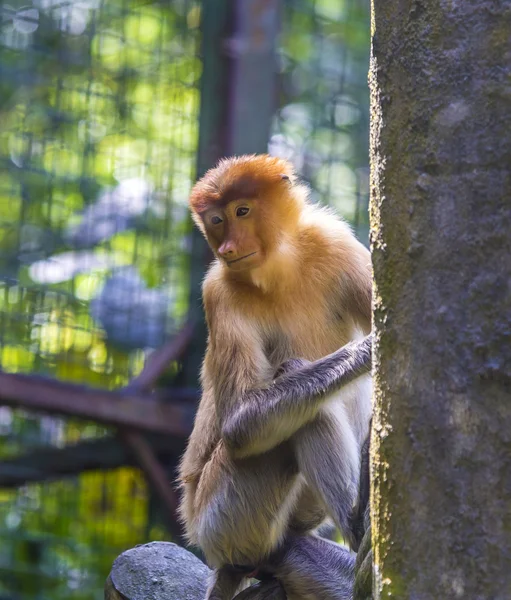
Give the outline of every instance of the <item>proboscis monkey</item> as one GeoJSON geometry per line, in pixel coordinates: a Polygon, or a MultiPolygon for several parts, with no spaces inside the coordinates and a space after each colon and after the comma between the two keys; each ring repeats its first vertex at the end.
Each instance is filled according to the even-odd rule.
{"type": "Polygon", "coordinates": [[[355,549],[360,539],[350,520],[356,505],[360,474],[360,451],[368,435],[371,412],[371,268],[369,252],[333,212],[308,202],[307,188],[299,183],[289,162],[263,155],[225,159],[209,172],[193,187],[190,202],[193,218],[206,237],[216,257],[204,281],[203,294],[209,337],[202,373],[202,397],[191,437],[181,465],[180,478],[184,490],[181,513],[189,540],[200,547],[216,573],[208,593],[209,600],[230,600],[247,576],[256,569],[266,570],[282,581],[289,599],[345,599],[352,559],[347,549],[313,534],[328,514],[355,549]]]}

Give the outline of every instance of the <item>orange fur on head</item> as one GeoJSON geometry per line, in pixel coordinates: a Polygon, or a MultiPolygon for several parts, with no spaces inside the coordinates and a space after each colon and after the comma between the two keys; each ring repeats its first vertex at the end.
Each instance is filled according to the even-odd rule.
{"type": "Polygon", "coordinates": [[[216,204],[224,204],[240,198],[252,198],[261,197],[269,190],[276,186],[284,192],[295,179],[294,170],[290,163],[282,159],[265,155],[244,155],[244,156],[222,159],[215,168],[209,170],[196,184],[192,190],[190,198],[190,206],[193,212],[200,214],[210,207],[216,204]]]}

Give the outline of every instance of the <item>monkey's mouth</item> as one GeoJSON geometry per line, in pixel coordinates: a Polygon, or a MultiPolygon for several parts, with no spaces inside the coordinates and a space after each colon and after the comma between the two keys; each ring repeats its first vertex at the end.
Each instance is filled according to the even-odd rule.
{"type": "Polygon", "coordinates": [[[256,254],[257,254],[257,251],[256,251],[249,254],[234,260],[228,262],[229,265],[239,262],[256,254]]]}

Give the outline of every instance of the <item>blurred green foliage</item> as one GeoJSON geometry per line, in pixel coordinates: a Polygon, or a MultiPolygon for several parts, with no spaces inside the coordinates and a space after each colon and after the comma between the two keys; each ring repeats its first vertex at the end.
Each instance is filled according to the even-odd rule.
{"type": "MultiPolygon", "coordinates": [[[[178,329],[186,316],[189,288],[189,222],[186,209],[188,193],[194,180],[200,104],[200,0],[182,0],[160,3],[137,0],[34,0],[29,6],[18,0],[0,1],[0,368],[14,372],[35,372],[65,380],[111,389],[125,385],[140,370],[149,351],[178,329]]],[[[333,204],[366,239],[368,183],[368,97],[366,81],[369,47],[369,3],[352,0],[283,0],[282,33],[279,48],[279,107],[273,122],[269,151],[290,158],[310,184],[315,200],[333,204]]],[[[102,598],[102,584],[116,555],[135,544],[168,536],[152,517],[151,501],[145,482],[137,470],[125,467],[111,472],[95,472],[55,482],[0,491],[0,598],[12,600],[80,600],[102,598]]],[[[0,459],[105,435],[106,428],[69,419],[41,417],[0,407],[0,459]]]]}
{"type": "MultiPolygon", "coordinates": [[[[33,372],[108,389],[124,386],[142,368],[147,351],[177,329],[186,315],[189,282],[187,243],[190,227],[186,209],[188,193],[195,174],[201,62],[198,54],[200,3],[186,0],[150,5],[136,1],[100,0],[71,1],[35,0],[32,6],[1,4],[0,52],[0,365],[6,371],[33,372]]],[[[87,473],[69,480],[0,491],[0,597],[15,599],[102,599],[102,587],[111,563],[122,550],[149,539],[165,539],[166,531],[151,525],[148,489],[138,470],[125,468],[105,473],[87,473]]],[[[104,435],[106,428],[67,419],[43,418],[0,407],[0,459],[48,446],[58,446],[104,435]]]]}
{"type": "Polygon", "coordinates": [[[368,242],[368,213],[369,181],[368,156],[369,134],[369,98],[367,80],[370,44],[369,14],[369,0],[285,0],[281,43],[279,53],[280,79],[279,109],[275,115],[269,147],[271,152],[291,159],[312,190],[312,196],[316,201],[331,205],[352,224],[363,242],[368,242]]]}

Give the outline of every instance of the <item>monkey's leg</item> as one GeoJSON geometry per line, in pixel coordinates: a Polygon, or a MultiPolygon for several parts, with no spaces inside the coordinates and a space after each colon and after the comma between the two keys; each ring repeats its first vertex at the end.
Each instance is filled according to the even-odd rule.
{"type": "Polygon", "coordinates": [[[308,484],[324,503],[328,512],[352,547],[356,549],[358,544],[351,528],[351,518],[358,494],[360,466],[360,456],[357,442],[341,402],[335,401],[321,411],[315,421],[306,425],[293,436],[292,440],[299,469],[308,484]]]}
{"type": "Polygon", "coordinates": [[[243,573],[236,572],[226,567],[214,570],[209,584],[206,600],[232,600],[233,596],[240,588],[245,577],[243,573]]]}
{"type": "Polygon", "coordinates": [[[275,577],[281,582],[285,589],[288,600],[348,600],[352,598],[355,558],[347,549],[333,542],[310,535],[290,536],[286,541],[284,547],[278,554],[274,565],[270,564],[270,568],[275,577]]]}
{"type": "Polygon", "coordinates": [[[285,444],[261,457],[254,457],[240,461],[232,461],[221,443],[215,457],[203,470],[194,500],[198,509],[194,541],[203,551],[209,565],[220,567],[231,565],[256,568],[266,557],[272,553],[287,533],[289,519],[305,481],[299,475],[293,448],[289,444],[285,444]]]}
{"type": "Polygon", "coordinates": [[[362,541],[365,531],[365,519],[367,508],[369,503],[370,487],[370,474],[369,470],[370,450],[370,436],[368,436],[362,447],[361,455],[360,481],[357,504],[350,518],[351,529],[353,533],[356,542],[357,548],[362,541]]]}
{"type": "Polygon", "coordinates": [[[325,506],[321,499],[308,485],[304,485],[300,492],[289,522],[289,528],[295,534],[300,535],[304,535],[314,530],[324,523],[327,517],[325,506]]]}

